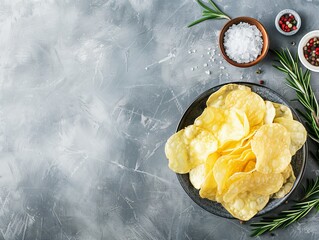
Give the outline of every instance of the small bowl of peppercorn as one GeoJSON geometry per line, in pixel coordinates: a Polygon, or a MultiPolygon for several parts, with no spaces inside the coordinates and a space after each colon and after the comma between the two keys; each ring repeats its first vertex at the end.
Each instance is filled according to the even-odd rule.
{"type": "Polygon", "coordinates": [[[289,36],[296,34],[299,30],[301,26],[301,19],[299,15],[296,11],[290,9],[286,9],[281,11],[277,14],[275,21],[275,24],[276,28],[280,33],[284,35],[289,36]]]}
{"type": "Polygon", "coordinates": [[[310,70],[315,72],[319,72],[319,30],[315,30],[308,33],[300,40],[298,47],[298,55],[301,62],[304,66],[310,70]]]}

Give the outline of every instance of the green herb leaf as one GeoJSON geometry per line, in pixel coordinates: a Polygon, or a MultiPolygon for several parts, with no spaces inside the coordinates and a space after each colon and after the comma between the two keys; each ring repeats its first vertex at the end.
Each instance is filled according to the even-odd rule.
{"type": "Polygon", "coordinates": [[[197,24],[207,20],[210,19],[226,19],[230,20],[230,17],[221,11],[217,6],[212,0],[209,0],[209,2],[213,7],[214,9],[211,8],[205,4],[200,0],[197,0],[198,4],[204,9],[202,13],[203,18],[201,18],[195,21],[188,25],[188,27],[191,27],[197,24]]]}
{"type": "MultiPolygon", "coordinates": [[[[305,110],[304,112],[297,110],[305,120],[308,132],[308,136],[312,138],[315,142],[319,143],[319,109],[317,100],[310,84],[311,74],[309,70],[307,70],[303,73],[302,69],[299,64],[297,55],[294,59],[288,48],[281,51],[273,51],[277,56],[279,60],[279,66],[274,65],[275,68],[283,72],[287,75],[286,81],[288,86],[295,90],[299,102],[304,106],[305,110]]],[[[259,222],[251,224],[252,228],[252,236],[258,236],[274,230],[278,228],[284,228],[304,217],[314,208],[319,212],[319,177],[315,180],[307,180],[304,197],[287,211],[283,211],[275,217],[269,218],[264,218],[259,222]]]]}
{"type": "Polygon", "coordinates": [[[187,26],[190,27],[191,27],[199,23],[212,18],[211,16],[208,16],[204,17],[195,21],[192,23],[187,26]]]}

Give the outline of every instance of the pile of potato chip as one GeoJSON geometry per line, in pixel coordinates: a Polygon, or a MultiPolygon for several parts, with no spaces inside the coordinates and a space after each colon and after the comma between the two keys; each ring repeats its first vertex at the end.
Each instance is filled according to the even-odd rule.
{"type": "Polygon", "coordinates": [[[180,174],[189,173],[190,180],[194,187],[199,190],[199,196],[221,203],[235,218],[246,221],[250,219],[259,211],[265,207],[270,198],[282,198],[290,191],[295,181],[295,177],[290,163],[292,157],[305,143],[307,136],[307,132],[301,123],[294,120],[289,108],[281,104],[265,101],[248,87],[243,85],[229,84],[222,87],[216,92],[211,95],[207,101],[207,106],[201,115],[195,120],[194,124],[183,129],[171,136],[166,143],[165,152],[169,162],[169,168],[180,174]]]}

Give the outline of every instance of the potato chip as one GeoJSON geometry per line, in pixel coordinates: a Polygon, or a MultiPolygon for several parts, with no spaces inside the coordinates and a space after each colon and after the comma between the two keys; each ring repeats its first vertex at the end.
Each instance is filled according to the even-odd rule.
{"type": "Polygon", "coordinates": [[[292,166],[290,163],[283,172],[281,172],[282,175],[285,182],[289,177],[290,177],[293,172],[292,166]]]}
{"type": "Polygon", "coordinates": [[[265,101],[266,110],[264,118],[264,124],[268,124],[272,123],[274,119],[276,114],[276,110],[272,102],[268,101],[265,101]]]}
{"type": "Polygon", "coordinates": [[[214,201],[216,200],[217,188],[217,184],[214,177],[213,172],[212,170],[215,163],[218,159],[219,158],[219,154],[215,153],[210,155],[209,156],[205,164],[205,170],[206,176],[204,181],[201,186],[201,188],[199,192],[199,194],[202,198],[206,198],[211,200],[214,201]]]}
{"type": "Polygon", "coordinates": [[[223,155],[227,155],[229,154],[233,155],[237,155],[242,153],[246,150],[251,149],[250,143],[251,139],[250,138],[248,139],[243,139],[242,141],[235,145],[234,146],[228,145],[230,147],[226,148],[224,148],[217,150],[223,155]]]}
{"type": "Polygon", "coordinates": [[[246,136],[249,132],[249,125],[248,120],[245,113],[242,111],[234,109],[230,110],[211,107],[207,107],[200,116],[196,119],[194,124],[199,127],[203,128],[211,132],[216,136],[219,141],[219,146],[221,146],[228,141],[235,140],[239,140],[246,136]]]}
{"type": "Polygon", "coordinates": [[[169,138],[165,146],[165,153],[169,161],[169,168],[178,173],[188,173],[192,169],[204,162],[209,155],[217,150],[218,144],[216,139],[213,134],[200,128],[193,125],[191,125],[176,133],[169,138]]]}
{"type": "Polygon", "coordinates": [[[275,118],[282,117],[290,119],[293,119],[293,116],[291,111],[287,106],[277,103],[272,102],[272,103],[275,108],[276,114],[275,113],[275,118]]]}
{"type": "MultiPolygon", "coordinates": [[[[218,142],[214,135],[211,133],[203,129],[197,128],[198,133],[190,142],[189,147],[189,151],[190,157],[202,163],[205,162],[209,154],[213,153],[217,150],[218,146],[218,142]]],[[[185,131],[185,135],[187,135],[188,128],[186,128],[185,131]]]]}
{"type": "Polygon", "coordinates": [[[274,193],[273,198],[283,198],[286,194],[290,192],[293,186],[296,179],[292,168],[290,164],[287,168],[288,170],[289,171],[285,170],[282,174],[284,179],[284,183],[283,185],[278,192],[274,193]]]}
{"type": "Polygon", "coordinates": [[[235,197],[232,201],[226,202],[222,202],[222,205],[235,217],[241,220],[246,221],[247,221],[253,217],[259,211],[265,207],[269,200],[269,196],[261,195],[251,192],[243,192],[239,194],[238,194],[236,198],[235,197]]]}
{"type": "Polygon", "coordinates": [[[199,192],[200,197],[209,199],[210,200],[214,201],[216,200],[217,188],[217,184],[214,178],[214,177],[212,170],[206,177],[204,182],[202,183],[201,188],[199,192]]]}
{"type": "Polygon", "coordinates": [[[253,92],[248,92],[244,90],[239,89],[231,92],[228,94],[225,100],[225,107],[228,108],[234,107],[245,112],[247,116],[250,126],[254,126],[259,124],[263,121],[265,114],[266,108],[264,100],[257,94],[253,92]]]}
{"type": "Polygon", "coordinates": [[[254,170],[255,170],[256,162],[256,160],[252,160],[248,161],[248,162],[245,167],[243,171],[244,172],[250,172],[254,170]]]}
{"type": "Polygon", "coordinates": [[[218,186],[218,193],[222,193],[226,185],[227,180],[235,173],[238,172],[242,172],[249,161],[250,160],[255,159],[255,154],[254,156],[253,152],[249,149],[240,154],[241,155],[226,155],[219,158],[216,162],[213,169],[215,180],[218,186]]]}
{"type": "Polygon", "coordinates": [[[248,149],[251,149],[250,144],[250,142],[252,138],[260,126],[258,125],[253,127],[252,127],[248,135],[245,136],[245,137],[238,141],[230,141],[226,142],[223,146],[218,149],[218,153],[219,151],[222,155],[231,154],[240,154],[244,151],[248,149]]]}
{"type": "Polygon", "coordinates": [[[289,150],[291,141],[289,132],[287,131],[285,127],[280,124],[276,123],[267,124],[260,127],[254,136],[251,142],[251,146],[252,150],[256,156],[256,170],[262,173],[279,173],[283,171],[290,163],[291,159],[291,154],[289,150]]]}
{"type": "Polygon", "coordinates": [[[212,171],[215,164],[218,159],[219,159],[220,155],[218,152],[217,152],[210,154],[206,160],[205,165],[205,176],[207,176],[208,175],[210,171],[212,171]]]}
{"type": "Polygon", "coordinates": [[[189,173],[190,182],[191,182],[194,187],[194,188],[199,189],[201,188],[201,186],[205,179],[205,164],[201,164],[191,170],[189,173]]]}
{"type": "Polygon", "coordinates": [[[212,94],[211,94],[206,103],[207,106],[219,108],[224,106],[226,96],[231,92],[238,89],[244,90],[248,92],[251,92],[251,89],[248,87],[243,85],[231,84],[227,84],[229,85],[225,85],[219,89],[219,90],[212,94]]]}
{"type": "Polygon", "coordinates": [[[229,202],[236,198],[238,194],[245,192],[253,192],[257,194],[268,196],[276,192],[280,189],[283,184],[283,177],[281,173],[276,173],[264,174],[259,172],[255,170],[250,172],[241,172],[233,174],[230,178],[228,182],[229,186],[223,196],[223,202],[229,202]]]}
{"type": "Polygon", "coordinates": [[[291,155],[294,155],[303,145],[306,141],[307,137],[307,132],[303,125],[299,122],[294,120],[282,117],[277,117],[279,118],[275,118],[274,122],[282,125],[287,129],[290,134],[291,141],[290,148],[291,155]]]}

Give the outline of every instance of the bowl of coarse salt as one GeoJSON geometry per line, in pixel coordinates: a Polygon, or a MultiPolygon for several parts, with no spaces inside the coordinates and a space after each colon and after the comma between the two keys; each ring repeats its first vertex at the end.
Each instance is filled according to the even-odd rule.
{"type": "Polygon", "coordinates": [[[250,67],[258,63],[267,55],[269,47],[269,41],[268,34],[266,30],[262,24],[257,20],[253,18],[247,17],[239,17],[231,20],[227,22],[223,28],[220,33],[219,40],[219,44],[222,54],[226,61],[235,66],[244,68],[246,67],[250,67]]]}

